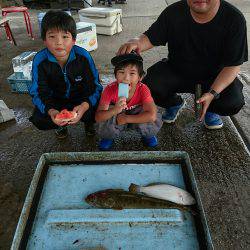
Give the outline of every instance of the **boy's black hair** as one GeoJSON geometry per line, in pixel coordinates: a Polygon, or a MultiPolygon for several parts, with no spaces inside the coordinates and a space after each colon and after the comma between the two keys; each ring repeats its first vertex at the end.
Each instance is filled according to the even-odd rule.
{"type": "Polygon", "coordinates": [[[69,32],[71,33],[74,40],[76,39],[77,32],[76,31],[76,24],[74,20],[70,15],[63,11],[57,10],[49,10],[45,15],[42,20],[41,27],[41,38],[44,40],[46,40],[46,32],[49,30],[53,29],[57,29],[62,31],[69,32]]]}
{"type": "Polygon", "coordinates": [[[132,60],[125,60],[127,61],[123,61],[115,65],[114,72],[115,76],[117,72],[117,71],[122,69],[129,65],[135,65],[138,71],[139,76],[142,77],[144,74],[145,73],[143,69],[143,65],[142,61],[132,60]]]}

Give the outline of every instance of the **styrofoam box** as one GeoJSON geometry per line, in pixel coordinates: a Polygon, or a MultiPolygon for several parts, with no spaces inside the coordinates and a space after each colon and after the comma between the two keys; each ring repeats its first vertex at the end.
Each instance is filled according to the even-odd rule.
{"type": "Polygon", "coordinates": [[[88,51],[91,51],[97,49],[98,45],[97,43],[96,26],[94,23],[80,22],[76,22],[77,32],[76,45],[82,47],[88,51]]]}
{"type": "Polygon", "coordinates": [[[36,52],[32,51],[28,51],[24,52],[17,56],[12,59],[12,63],[14,72],[22,73],[23,71],[23,66],[29,62],[30,60],[31,62],[34,56],[35,56],[36,52]]]}
{"type": "Polygon", "coordinates": [[[113,25],[108,27],[104,26],[97,26],[97,32],[98,34],[109,35],[113,35],[122,31],[122,25],[120,19],[117,19],[113,24],[113,25]]]}
{"type": "Polygon", "coordinates": [[[106,8],[101,8],[93,7],[89,8],[86,8],[78,11],[80,21],[94,23],[96,24],[97,32],[99,34],[112,35],[116,33],[118,33],[122,31],[122,22],[121,24],[122,10],[120,9],[106,8]]]}

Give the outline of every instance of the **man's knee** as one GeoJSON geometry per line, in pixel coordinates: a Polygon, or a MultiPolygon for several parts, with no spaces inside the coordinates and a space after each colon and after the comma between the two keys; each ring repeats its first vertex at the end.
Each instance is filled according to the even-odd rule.
{"type": "Polygon", "coordinates": [[[227,111],[227,115],[234,115],[238,113],[242,108],[244,105],[245,104],[244,99],[239,99],[239,100],[226,104],[226,106],[224,107],[227,111]]]}
{"type": "Polygon", "coordinates": [[[221,115],[226,115],[224,116],[232,115],[236,114],[241,110],[245,103],[243,93],[243,85],[241,81],[237,78],[221,93],[221,98],[218,98],[220,99],[214,101],[214,106],[212,103],[213,108],[215,112],[221,115]]]}
{"type": "Polygon", "coordinates": [[[235,96],[235,97],[230,99],[230,100],[221,101],[221,103],[218,99],[218,102],[214,104],[216,105],[211,105],[211,112],[214,112],[220,114],[218,115],[227,116],[234,115],[238,113],[241,110],[245,103],[243,95],[238,95],[240,96],[235,96]]]}

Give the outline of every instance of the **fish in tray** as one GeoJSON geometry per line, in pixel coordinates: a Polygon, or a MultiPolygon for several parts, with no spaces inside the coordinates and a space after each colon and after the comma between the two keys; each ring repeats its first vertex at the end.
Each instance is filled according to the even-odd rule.
{"type": "Polygon", "coordinates": [[[155,198],[173,202],[178,204],[185,205],[192,205],[196,203],[195,199],[192,196],[189,192],[180,188],[176,187],[172,185],[164,184],[151,184],[147,186],[140,186],[132,183],[129,188],[130,193],[142,193],[148,196],[155,198]]]}
{"type": "Polygon", "coordinates": [[[87,203],[95,207],[102,208],[123,209],[130,209],[134,208],[141,209],[147,209],[152,208],[159,209],[166,208],[179,209],[185,211],[190,211],[190,208],[168,201],[162,200],[150,197],[140,194],[136,194],[126,191],[122,189],[105,189],[107,190],[102,190],[95,193],[90,194],[84,199],[87,203]]]}

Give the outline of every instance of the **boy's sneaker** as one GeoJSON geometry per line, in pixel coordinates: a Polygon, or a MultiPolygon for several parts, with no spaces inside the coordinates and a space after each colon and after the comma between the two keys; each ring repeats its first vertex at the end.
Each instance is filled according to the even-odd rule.
{"type": "Polygon", "coordinates": [[[153,136],[149,138],[143,137],[142,137],[144,144],[149,147],[154,147],[158,145],[158,141],[156,136],[153,136]]]}
{"type": "Polygon", "coordinates": [[[210,112],[206,112],[205,117],[205,119],[204,124],[206,128],[211,129],[219,129],[223,127],[223,123],[222,120],[218,114],[210,112]]]}
{"type": "Polygon", "coordinates": [[[108,7],[112,7],[112,3],[108,3],[108,7]]]}
{"type": "Polygon", "coordinates": [[[84,125],[85,129],[85,133],[87,136],[91,136],[95,135],[95,131],[94,124],[93,122],[85,122],[84,125]]]}
{"type": "Polygon", "coordinates": [[[103,151],[107,151],[108,150],[112,147],[113,143],[113,140],[111,139],[101,139],[101,141],[99,143],[99,149],[103,151]]]}
{"type": "Polygon", "coordinates": [[[180,112],[184,106],[185,104],[185,102],[184,99],[180,105],[173,106],[165,109],[165,113],[162,116],[162,118],[163,122],[170,123],[174,123],[177,118],[180,112]]]}
{"type": "Polygon", "coordinates": [[[59,139],[63,139],[67,137],[68,135],[68,130],[66,126],[61,126],[55,130],[56,137],[59,139]]]}

